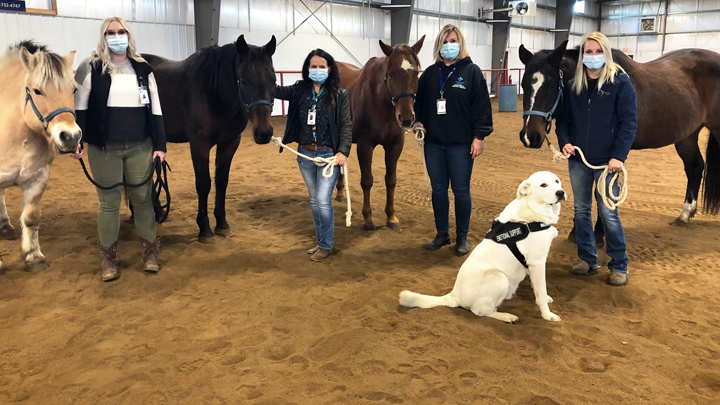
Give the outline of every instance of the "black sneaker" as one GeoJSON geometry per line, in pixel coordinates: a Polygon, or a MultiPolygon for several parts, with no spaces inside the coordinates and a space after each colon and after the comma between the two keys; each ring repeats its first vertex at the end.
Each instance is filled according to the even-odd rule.
{"type": "Polygon", "coordinates": [[[442,247],[451,243],[450,236],[449,238],[449,233],[445,232],[438,232],[433,240],[427,243],[425,247],[428,250],[436,250],[442,247]]]}
{"type": "Polygon", "coordinates": [[[456,239],[455,252],[456,256],[460,257],[465,255],[469,253],[470,250],[468,242],[467,237],[466,235],[460,236],[458,235],[456,239]]]}

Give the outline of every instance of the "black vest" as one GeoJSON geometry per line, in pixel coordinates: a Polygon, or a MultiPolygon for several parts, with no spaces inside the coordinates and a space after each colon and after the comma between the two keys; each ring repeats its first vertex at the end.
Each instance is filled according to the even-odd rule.
{"type": "Polygon", "coordinates": [[[539,222],[524,223],[520,222],[512,222],[502,223],[498,221],[493,221],[491,228],[486,235],[484,239],[490,239],[497,243],[506,245],[518,261],[526,268],[528,268],[525,257],[519,250],[516,243],[527,238],[531,232],[535,232],[548,229],[553,226],[539,222]]]}

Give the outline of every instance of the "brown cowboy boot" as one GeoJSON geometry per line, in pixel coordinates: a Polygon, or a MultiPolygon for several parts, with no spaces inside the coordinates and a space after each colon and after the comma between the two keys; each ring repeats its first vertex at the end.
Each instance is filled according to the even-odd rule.
{"type": "Polygon", "coordinates": [[[142,256],[143,254],[143,270],[147,272],[154,273],[159,272],[158,259],[160,247],[160,237],[156,237],[154,244],[140,237],[142,243],[143,249],[142,256]]]}
{"type": "Polygon", "coordinates": [[[120,274],[117,264],[118,263],[117,252],[117,242],[113,243],[109,248],[105,249],[99,241],[98,244],[102,258],[102,278],[105,282],[113,280],[118,278],[120,274]]]}

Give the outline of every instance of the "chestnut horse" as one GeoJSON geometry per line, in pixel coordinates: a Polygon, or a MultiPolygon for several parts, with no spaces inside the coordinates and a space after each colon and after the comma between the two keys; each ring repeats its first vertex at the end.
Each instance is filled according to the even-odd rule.
{"type": "MultiPolygon", "coordinates": [[[[700,187],[704,175],[704,212],[716,215],[720,210],[720,53],[700,49],[683,49],[666,54],[655,60],[645,63],[637,63],[619,50],[612,50],[613,59],[628,75],[636,91],[638,107],[638,128],[632,149],[658,148],[673,144],[683,163],[688,180],[682,214],[672,223],[676,225],[687,224],[696,213],[700,187]],[[698,135],[703,127],[708,128],[711,134],[709,138],[704,162],[698,143],[698,135]]],[[[558,84],[562,79],[564,86],[574,76],[579,56],[579,49],[566,50],[567,40],[556,49],[531,53],[521,45],[519,56],[527,68],[522,80],[525,112],[520,138],[525,147],[540,148],[549,133],[551,120],[562,107],[558,84]],[[533,115],[528,115],[528,110],[534,110],[533,115]]],[[[602,234],[600,221],[595,234],[602,234]]]]}
{"type": "MultiPolygon", "coordinates": [[[[385,180],[387,195],[386,203],[387,227],[396,232],[401,232],[400,222],[395,215],[394,198],[396,180],[397,163],[404,145],[405,133],[410,130],[415,121],[414,103],[418,85],[418,76],[420,68],[418,53],[422,47],[425,35],[412,46],[405,44],[389,46],[380,39],[379,43],[385,57],[372,57],[362,69],[343,63],[337,63],[341,81],[340,86],[348,90],[350,98],[353,128],[352,133],[353,143],[357,143],[357,154],[361,172],[361,185],[364,196],[362,230],[375,230],[370,201],[370,192],[373,184],[372,165],[373,152],[376,146],[382,145],[385,151],[385,159],[386,171],[385,180]]],[[[337,184],[339,196],[344,186],[341,178],[337,184]]]]}
{"type": "Polygon", "coordinates": [[[81,131],[75,120],[74,93],[77,87],[72,71],[75,50],[63,57],[49,52],[46,48],[28,40],[8,49],[0,59],[0,107],[0,238],[15,239],[15,232],[7,214],[4,189],[14,185],[23,189],[23,209],[21,217],[22,231],[22,250],[27,268],[36,271],[44,270],[47,266],[39,244],[38,235],[41,212],[40,202],[50,176],[50,166],[56,154],[56,150],[62,153],[75,152],[81,139],[81,131]]]}
{"type": "Polygon", "coordinates": [[[158,56],[142,54],[153,68],[157,82],[164,118],[167,141],[176,143],[189,142],[194,170],[198,203],[197,223],[199,227],[198,241],[205,243],[213,243],[215,234],[225,237],[233,236],[226,218],[225,199],[232,159],[240,143],[241,134],[250,119],[254,128],[253,136],[256,144],[266,144],[270,142],[273,131],[270,121],[273,103],[276,78],[272,60],[276,45],[275,36],[263,47],[248,45],[241,34],[236,42],[219,47],[204,48],[182,61],[171,61],[158,56]],[[209,169],[209,152],[216,145],[215,178],[216,194],[214,214],[216,219],[215,232],[210,228],[207,207],[211,184],[209,169]]]}

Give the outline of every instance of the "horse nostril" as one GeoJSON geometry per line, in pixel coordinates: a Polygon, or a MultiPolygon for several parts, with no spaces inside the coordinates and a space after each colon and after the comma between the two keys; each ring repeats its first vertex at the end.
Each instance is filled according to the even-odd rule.
{"type": "Polygon", "coordinates": [[[67,132],[63,131],[62,131],[59,136],[60,139],[63,143],[68,141],[70,138],[70,137],[67,132]]]}

